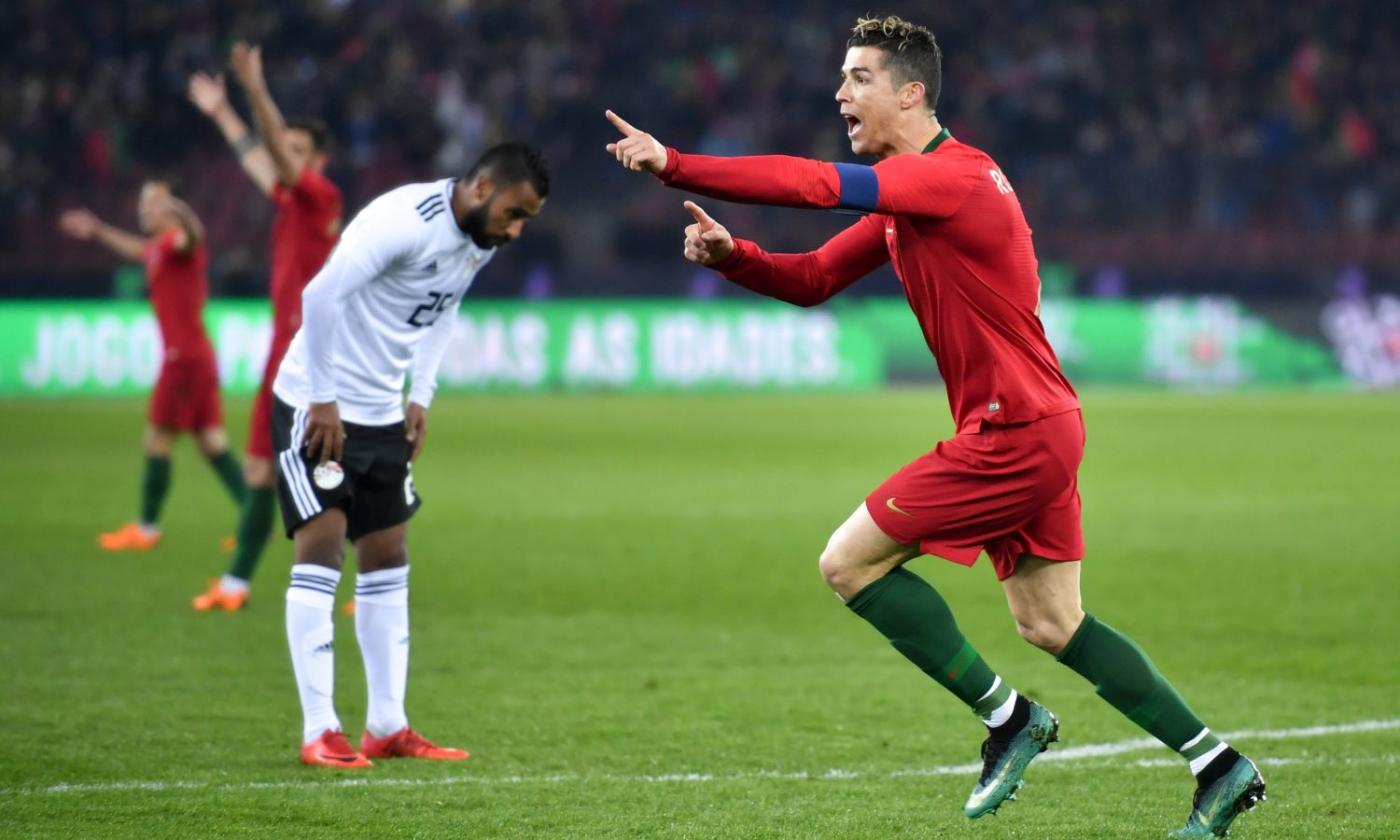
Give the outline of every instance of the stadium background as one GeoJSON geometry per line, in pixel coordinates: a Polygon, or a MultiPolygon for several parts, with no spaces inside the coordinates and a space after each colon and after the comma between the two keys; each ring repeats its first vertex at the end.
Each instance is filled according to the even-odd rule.
{"type": "MultiPolygon", "coordinates": [[[[797,311],[759,300],[680,260],[681,195],[619,169],[604,155],[606,106],[682,149],[721,154],[775,152],[849,160],[833,97],[845,33],[857,13],[892,10],[932,26],[946,54],[941,116],[954,134],[995,156],[1024,204],[1042,261],[1047,329],[1085,399],[1091,442],[1083,478],[1093,567],[1086,594],[1139,635],[1206,717],[1227,730],[1262,729],[1274,810],[1242,820],[1240,837],[1394,836],[1400,812],[1390,802],[1396,774],[1397,493],[1400,346],[1400,18],[1388,2],[889,3],[874,9],[837,2],[237,2],[72,4],[21,0],[0,17],[0,520],[5,527],[0,710],[0,836],[434,835],[470,827],[481,836],[941,836],[967,830],[957,813],[965,778],[936,769],[974,758],[966,721],[829,601],[812,567],[823,538],[859,494],[948,429],[940,384],[892,275],[883,270],[822,309],[797,311]],[[102,249],[60,238],[57,213],[84,204],[118,225],[135,227],[134,190],[146,175],[172,176],[210,230],[213,335],[219,344],[229,430],[240,440],[266,334],[267,205],[183,92],[190,71],[219,69],[237,37],[262,43],[273,94],[285,112],[323,115],[338,141],[330,171],[352,211],[391,185],[455,174],[495,140],[526,137],[545,148],[556,178],[546,212],[488,268],[465,304],[445,382],[432,440],[418,476],[428,502],[415,533],[415,666],[409,709],[431,732],[481,748],[467,783],[429,768],[386,768],[392,804],[291,767],[295,704],[279,628],[285,544],[268,551],[252,608],[229,623],[189,614],[187,596],[223,562],[214,546],[233,518],[189,447],[182,450],[162,551],[129,563],[99,555],[91,535],[131,513],[145,394],[159,354],[137,267],[118,267],[102,249]],[[346,827],[341,816],[364,806],[402,823],[346,827]],[[908,737],[890,719],[927,719],[930,731],[908,737]],[[1332,724],[1355,727],[1296,742],[1294,733],[1332,724]]],[[[987,837],[1153,836],[1185,814],[1185,783],[1176,771],[1111,759],[1041,771],[1038,800],[977,831],[987,837]]],[[[1138,737],[1078,684],[1016,641],[988,578],[920,561],[982,647],[1075,722],[1069,745],[1138,737]]],[[[848,218],[709,203],[716,218],[776,249],[813,248],[848,218]]],[[[339,659],[342,718],[358,725],[358,660],[347,642],[339,659]]]]}
{"type": "MultiPolygon", "coordinates": [[[[73,16],[62,3],[32,0],[0,22],[8,52],[0,64],[0,294],[7,299],[140,297],[140,274],[116,272],[101,247],[64,242],[53,221],[61,209],[85,203],[115,221],[132,221],[134,189],[144,175],[173,175],[209,227],[214,296],[258,299],[265,288],[269,204],[260,199],[215,131],[183,97],[189,72],[221,68],[233,36],[263,42],[273,91],[285,112],[325,116],[339,141],[330,174],[345,190],[350,211],[393,184],[458,172],[486,145],[513,136],[541,143],[555,167],[556,192],[526,244],[503,252],[474,296],[537,300],[637,296],[752,299],[677,260],[678,198],[603,165],[608,128],[597,112],[607,104],[680,148],[722,154],[781,152],[838,160],[850,157],[831,98],[847,4],[764,2],[746,5],[741,20],[706,3],[288,3],[273,12],[254,3],[110,3],[73,16]]],[[[1034,229],[1049,297],[1094,301],[1177,299],[1142,315],[1141,379],[1231,385],[1260,380],[1338,380],[1338,373],[1388,385],[1400,379],[1400,162],[1400,64],[1390,58],[1400,41],[1400,24],[1384,3],[1188,3],[1167,7],[1150,3],[996,5],[1004,21],[984,26],[989,7],[973,2],[924,12],[948,54],[941,116],[958,137],[989,150],[1011,176],[1034,229]],[[1238,335],[1269,325],[1326,350],[1340,366],[1302,359],[1280,371],[1239,363],[1238,335]]],[[[722,207],[726,223],[780,250],[809,249],[844,223],[842,216],[722,207]]],[[[1103,327],[1088,327],[1087,365],[1068,360],[1078,381],[1123,378],[1097,343],[1103,327]]],[[[887,270],[852,289],[853,296],[899,296],[887,270]]],[[[928,376],[914,335],[912,362],[896,351],[893,368],[928,376]]],[[[11,364],[0,390],[27,390],[11,364]]],[[[1078,310],[1061,308],[1056,325],[1069,334],[1078,310]]]]}

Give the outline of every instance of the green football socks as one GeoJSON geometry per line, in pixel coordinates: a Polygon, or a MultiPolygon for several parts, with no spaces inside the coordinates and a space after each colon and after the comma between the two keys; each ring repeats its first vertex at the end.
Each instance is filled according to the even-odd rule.
{"type": "Polygon", "coordinates": [[[250,581],[272,530],[275,504],[274,488],[265,486],[249,487],[241,509],[236,535],[237,545],[227,575],[245,581],[250,581]]]}
{"type": "Polygon", "coordinates": [[[1081,625],[1057,659],[1092,683],[1102,698],[1132,721],[1169,747],[1179,752],[1191,763],[1193,772],[1198,772],[1197,764],[1204,758],[1218,751],[1222,744],[1191,711],[1179,694],[1159,672],[1145,653],[1130,639],[1087,613],[1081,625]]]}
{"type": "Polygon", "coordinates": [[[872,625],[889,640],[893,647],[981,716],[1005,703],[1012,691],[994,673],[961,633],[947,604],[937,591],[912,572],[901,566],[863,588],[846,605],[872,625]]]}
{"type": "Polygon", "coordinates": [[[140,524],[153,528],[158,524],[161,510],[171,482],[171,462],[170,457],[147,455],[141,487],[141,503],[140,524]]]}
{"type": "MultiPolygon", "coordinates": [[[[931,586],[902,566],[865,587],[848,602],[850,609],[873,625],[889,640],[893,647],[986,720],[1014,696],[1012,689],[1000,680],[960,632],[946,602],[931,586]]],[[[1205,727],[1135,642],[1088,614],[1057,660],[1089,680],[1104,700],[1166,745],[1183,755],[1196,773],[1227,747],[1205,727]]]]}
{"type": "Polygon", "coordinates": [[[241,505],[245,499],[247,489],[243,478],[242,469],[236,457],[230,451],[226,450],[208,458],[210,464],[213,468],[223,485],[235,502],[241,505]]]}

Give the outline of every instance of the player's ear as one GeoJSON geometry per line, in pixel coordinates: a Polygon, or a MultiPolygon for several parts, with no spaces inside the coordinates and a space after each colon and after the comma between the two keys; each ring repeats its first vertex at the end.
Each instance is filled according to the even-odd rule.
{"type": "Polygon", "coordinates": [[[495,190],[495,186],[494,182],[488,173],[483,172],[478,174],[471,185],[473,194],[477,201],[484,201],[492,195],[495,190]]]}
{"type": "Polygon", "coordinates": [[[924,99],[926,94],[924,83],[919,81],[911,81],[903,86],[900,91],[899,99],[901,108],[906,109],[912,108],[918,106],[924,99]]]}

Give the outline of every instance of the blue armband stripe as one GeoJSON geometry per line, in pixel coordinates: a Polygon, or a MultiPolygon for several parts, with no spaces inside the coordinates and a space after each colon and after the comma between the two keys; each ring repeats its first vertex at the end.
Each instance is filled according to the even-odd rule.
{"type": "Polygon", "coordinates": [[[839,208],[867,211],[876,211],[878,203],[879,186],[878,177],[872,167],[858,164],[842,163],[835,163],[840,185],[839,208]]]}

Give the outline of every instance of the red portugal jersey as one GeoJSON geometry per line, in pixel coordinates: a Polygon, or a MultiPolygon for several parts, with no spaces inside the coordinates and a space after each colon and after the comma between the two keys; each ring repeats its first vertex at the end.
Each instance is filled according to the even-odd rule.
{"type": "Polygon", "coordinates": [[[982,425],[1022,423],[1077,409],[1078,399],[1049,344],[1039,317],[1040,284],[1030,231],[1010,183],[988,154],[954,140],[945,130],[920,154],[895,155],[872,166],[828,163],[783,156],[726,158],[679,154],[672,149],[661,179],[670,185],[733,201],[800,207],[845,208],[869,213],[816,251],[803,254],[769,254],[751,241],[735,239],[735,252],[717,267],[731,280],[763,294],[807,306],[824,301],[888,260],[892,263],[945,383],[958,434],[980,431],[982,425]]]}
{"type": "Polygon", "coordinates": [[[275,340],[289,342],[301,324],[301,295],[304,288],[321,268],[337,241],[341,225],[342,200],[340,191],[330,180],[308,168],[303,168],[297,182],[289,187],[279,182],[274,184],[271,197],[278,210],[272,229],[272,265],[270,295],[273,302],[275,340]]]}
{"type": "Polygon", "coordinates": [[[176,246],[182,232],[177,228],[170,228],[150,239],[145,247],[144,260],[150,297],[163,341],[166,362],[192,358],[212,358],[214,353],[203,323],[203,309],[208,293],[206,273],[207,252],[202,241],[183,254],[176,246]]]}

